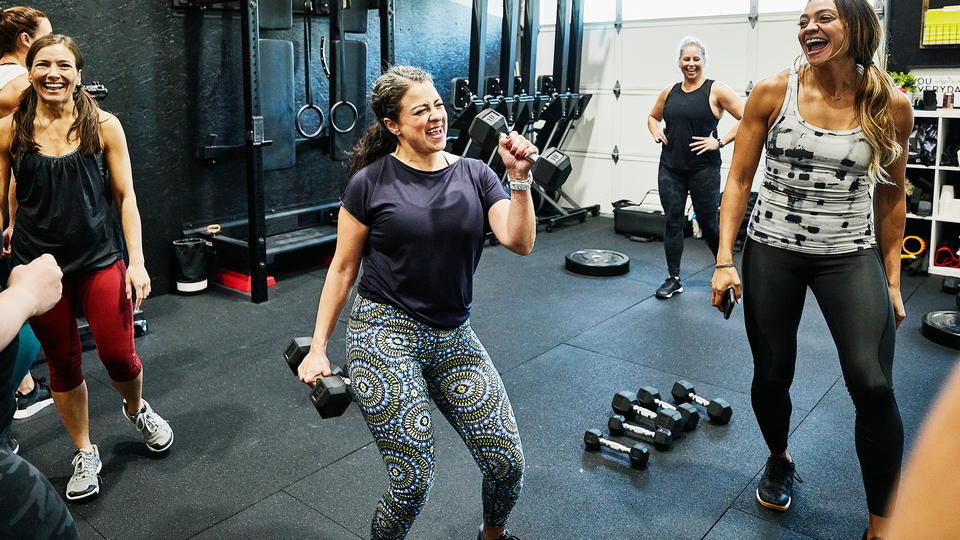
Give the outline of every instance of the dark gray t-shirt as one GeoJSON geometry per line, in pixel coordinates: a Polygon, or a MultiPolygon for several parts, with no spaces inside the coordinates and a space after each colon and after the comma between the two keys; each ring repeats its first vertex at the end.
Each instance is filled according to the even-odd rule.
{"type": "Polygon", "coordinates": [[[494,172],[481,161],[464,157],[439,171],[427,172],[413,169],[389,154],[356,173],[347,184],[341,203],[343,208],[371,230],[363,256],[363,272],[357,293],[369,300],[394,306],[404,311],[417,320],[433,327],[446,330],[455,329],[468,319],[472,302],[473,276],[482,253],[488,211],[493,204],[508,197],[494,172]]]}

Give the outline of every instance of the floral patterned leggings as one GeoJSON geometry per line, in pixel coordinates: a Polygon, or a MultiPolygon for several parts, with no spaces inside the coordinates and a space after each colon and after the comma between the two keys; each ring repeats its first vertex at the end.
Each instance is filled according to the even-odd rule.
{"type": "Polygon", "coordinates": [[[493,526],[504,526],[521,492],[524,461],[521,443],[513,411],[498,372],[467,321],[455,330],[439,330],[416,321],[402,311],[387,305],[375,303],[358,296],[350,317],[347,339],[349,373],[356,400],[375,439],[388,472],[390,485],[378,504],[371,527],[371,539],[403,539],[426,502],[434,476],[434,433],[428,398],[432,398],[438,409],[466,443],[483,475],[482,490],[484,521],[493,526]]]}

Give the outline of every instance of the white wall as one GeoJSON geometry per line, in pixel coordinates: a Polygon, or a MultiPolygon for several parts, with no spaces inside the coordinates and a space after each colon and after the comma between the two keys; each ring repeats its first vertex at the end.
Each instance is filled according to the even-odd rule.
{"type": "MultiPolygon", "coordinates": [[[[694,35],[703,41],[708,51],[704,73],[708,78],[722,81],[744,98],[748,85],[793,65],[800,51],[797,35],[800,9],[787,13],[761,14],[756,27],[751,27],[746,15],[734,15],[625,22],[619,34],[612,23],[593,23],[585,25],[580,92],[594,95],[583,116],[575,125],[562,148],[570,155],[575,168],[562,190],[582,207],[600,203],[602,212],[611,213],[613,200],[627,199],[639,202],[648,190],[656,189],[660,147],[654,143],[647,127],[647,117],[661,91],[682,79],[677,64],[677,45],[684,36],[694,35]],[[619,100],[614,96],[613,88],[619,80],[621,88],[619,100]],[[619,162],[615,164],[611,156],[615,146],[619,151],[619,162]]],[[[553,26],[542,26],[538,46],[538,74],[551,73],[555,31],[553,26]]],[[[725,181],[733,151],[732,145],[722,150],[723,163],[721,175],[725,181]]],[[[721,134],[729,131],[735,119],[725,113],[718,128],[721,134]]]]}

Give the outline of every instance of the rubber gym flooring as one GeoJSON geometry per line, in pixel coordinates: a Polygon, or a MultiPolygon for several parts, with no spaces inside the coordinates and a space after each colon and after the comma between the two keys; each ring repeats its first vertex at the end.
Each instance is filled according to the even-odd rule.
{"type": "MultiPolygon", "coordinates": [[[[708,303],[713,261],[703,241],[687,238],[683,263],[683,293],[661,302],[653,294],[666,276],[662,242],[638,243],[614,234],[612,219],[602,216],[549,233],[540,230],[533,254],[521,258],[499,246],[487,247],[477,273],[472,323],[499,368],[516,412],[527,464],[523,493],[508,527],[522,539],[859,539],[866,524],[866,508],[853,441],[854,410],[842,380],[835,349],[813,296],[809,294],[800,332],[790,449],[804,483],[796,485],[792,509],[782,514],[758,506],[753,494],[767,454],[750,405],[751,360],[739,306],[728,321],[708,303]],[[726,398],[735,410],[728,426],[711,425],[705,418],[665,453],[653,450],[647,468],[635,471],[620,453],[585,453],[582,437],[587,428],[606,428],[613,393],[652,384],[665,395],[679,378],[690,380],[702,396],[726,398]],[[630,273],[617,277],[584,277],[564,270],[564,255],[585,248],[612,249],[630,256],[630,273]]],[[[121,403],[92,349],[83,355],[90,396],[91,433],[103,456],[101,493],[94,501],[69,505],[85,539],[367,539],[372,511],[386,485],[386,472],[355,404],[340,418],[321,420],[308,400],[309,390],[292,376],[280,355],[293,336],[311,335],[326,267],[319,264],[278,275],[268,302],[255,306],[246,295],[218,287],[193,298],[169,295],[149,299],[142,305],[150,333],[135,340],[145,367],[145,398],[172,424],[177,438],[169,454],[153,455],[120,412],[121,403]]],[[[920,316],[932,310],[953,309],[954,299],[941,291],[941,277],[902,277],[908,317],[898,332],[895,381],[909,448],[938,390],[958,358],[957,352],[928,341],[920,333],[920,316]]],[[[414,539],[474,539],[481,520],[480,475],[463,443],[439,414],[435,414],[437,474],[430,499],[408,537],[414,539]]],[[[36,416],[13,424],[22,452],[62,492],[71,473],[72,445],[52,405],[36,416]]],[[[345,314],[328,349],[336,362],[343,362],[345,314]]],[[[45,364],[33,370],[45,377],[45,364]]],[[[630,446],[632,438],[614,437],[630,446]]]]}

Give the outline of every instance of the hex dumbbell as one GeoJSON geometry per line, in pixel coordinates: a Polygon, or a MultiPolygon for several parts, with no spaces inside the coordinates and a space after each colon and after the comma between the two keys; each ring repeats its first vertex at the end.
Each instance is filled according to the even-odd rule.
{"type": "Polygon", "coordinates": [[[668,450],[673,442],[672,434],[668,431],[662,428],[657,428],[653,431],[637,425],[627,423],[624,417],[619,415],[615,415],[608,420],[608,427],[612,435],[619,435],[628,432],[646,442],[653,444],[659,451],[668,450]]]}
{"type": "Polygon", "coordinates": [[[639,406],[629,392],[622,391],[615,394],[611,405],[614,411],[628,420],[640,420],[650,424],[655,428],[662,428],[670,432],[674,440],[678,440],[683,434],[683,422],[680,413],[670,410],[655,411],[639,406]]]}
{"type": "MultiPolygon", "coordinates": [[[[533,164],[530,170],[532,177],[541,185],[552,191],[554,191],[566,181],[572,171],[571,159],[556,148],[549,148],[539,156],[535,154],[527,157],[533,164]]],[[[468,130],[471,139],[483,148],[488,149],[494,148],[502,135],[506,135],[508,127],[505,117],[494,109],[484,109],[472,121],[468,130]]]]}
{"type": "Polygon", "coordinates": [[[725,400],[717,398],[711,401],[696,394],[694,387],[689,381],[682,380],[676,382],[673,387],[671,392],[674,398],[677,403],[695,403],[700,405],[705,408],[711,421],[718,424],[727,424],[732,416],[732,408],[725,400]]]}
{"type": "MultiPolygon", "coordinates": [[[[348,407],[353,398],[350,388],[350,379],[344,376],[340,367],[333,366],[331,376],[318,379],[310,396],[312,403],[323,419],[341,416],[348,407]]],[[[293,340],[284,352],[283,357],[294,374],[298,375],[298,369],[303,359],[310,350],[311,338],[307,337],[300,337],[293,340]]]]}
{"type": "Polygon", "coordinates": [[[681,403],[674,405],[662,400],[656,388],[649,386],[643,386],[637,393],[637,401],[639,405],[655,410],[662,409],[669,409],[678,411],[681,415],[683,419],[685,432],[695,429],[700,419],[700,415],[695,406],[689,403],[681,403]]]}
{"type": "Polygon", "coordinates": [[[603,437],[599,429],[588,429],[584,435],[584,443],[588,451],[598,451],[604,446],[616,452],[624,454],[628,456],[633,467],[640,468],[645,466],[649,458],[649,451],[646,447],[638,443],[631,448],[603,437]]]}

